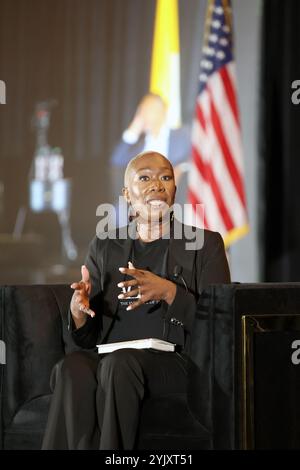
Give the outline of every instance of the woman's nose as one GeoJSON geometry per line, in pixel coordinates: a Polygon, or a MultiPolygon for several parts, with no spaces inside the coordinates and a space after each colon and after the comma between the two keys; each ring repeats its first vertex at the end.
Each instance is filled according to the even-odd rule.
{"type": "Polygon", "coordinates": [[[160,182],[162,181],[158,179],[156,180],[151,181],[151,186],[150,184],[151,191],[162,191],[164,190],[164,186],[162,182],[160,182]]]}

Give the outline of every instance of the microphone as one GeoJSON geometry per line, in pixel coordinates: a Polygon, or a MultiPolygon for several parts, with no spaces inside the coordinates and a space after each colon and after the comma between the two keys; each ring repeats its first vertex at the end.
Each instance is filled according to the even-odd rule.
{"type": "Polygon", "coordinates": [[[175,265],[173,275],[174,279],[178,279],[182,272],[182,267],[177,265],[175,265]]]}
{"type": "Polygon", "coordinates": [[[184,286],[187,292],[188,292],[188,288],[184,278],[181,273],[182,273],[183,268],[181,267],[183,266],[175,265],[173,272],[173,279],[176,280],[180,279],[184,286]]]}

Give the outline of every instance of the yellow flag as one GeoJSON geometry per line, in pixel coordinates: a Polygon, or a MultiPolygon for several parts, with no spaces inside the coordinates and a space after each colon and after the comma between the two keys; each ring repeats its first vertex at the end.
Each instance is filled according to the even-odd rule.
{"type": "Polygon", "coordinates": [[[168,106],[168,115],[170,127],[175,128],[180,126],[181,122],[180,78],[180,61],[179,38],[178,9],[177,0],[157,0],[155,21],[153,43],[150,82],[150,92],[158,94],[164,99],[168,106]]]}

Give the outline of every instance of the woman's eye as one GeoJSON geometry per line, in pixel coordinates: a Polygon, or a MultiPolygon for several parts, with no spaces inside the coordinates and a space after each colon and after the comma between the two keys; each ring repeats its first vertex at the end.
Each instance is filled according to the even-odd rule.
{"type": "Polygon", "coordinates": [[[140,177],[139,175],[139,180],[142,181],[148,181],[149,177],[150,176],[145,175],[141,175],[140,177]]]}
{"type": "Polygon", "coordinates": [[[170,175],[164,175],[162,178],[162,180],[167,181],[171,180],[172,178],[172,176],[170,175]]]}

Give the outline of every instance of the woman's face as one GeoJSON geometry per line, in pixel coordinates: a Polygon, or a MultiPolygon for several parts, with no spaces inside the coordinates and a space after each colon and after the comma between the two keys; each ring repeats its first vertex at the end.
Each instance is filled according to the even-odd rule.
{"type": "Polygon", "coordinates": [[[174,202],[176,190],[172,165],[168,160],[158,153],[152,152],[144,155],[137,159],[132,165],[128,173],[127,181],[127,185],[123,192],[127,202],[131,204],[140,221],[151,223],[162,220],[165,215],[169,213],[170,208],[174,202]]]}

